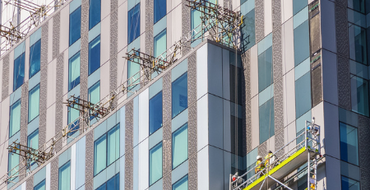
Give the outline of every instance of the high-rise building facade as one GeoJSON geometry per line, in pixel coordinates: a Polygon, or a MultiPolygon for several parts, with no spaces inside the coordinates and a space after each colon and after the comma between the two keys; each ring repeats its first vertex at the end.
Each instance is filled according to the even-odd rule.
{"type": "Polygon", "coordinates": [[[370,36],[370,2],[361,0],[336,1],[324,0],[218,0],[198,1],[197,7],[189,8],[189,0],[74,0],[62,4],[38,26],[34,28],[1,56],[0,63],[0,189],[58,189],[62,190],[79,189],[132,189],[136,190],[155,189],[260,189],[290,188],[295,190],[312,189],[342,189],[347,190],[370,189],[370,170],[367,158],[370,145],[369,90],[370,71],[367,46],[370,36]],[[226,25],[216,23],[220,29],[212,31],[206,18],[215,12],[198,8],[213,3],[219,5],[239,14],[236,25],[240,31],[224,32],[226,25]],[[266,161],[269,150],[276,156],[270,167],[266,161]],[[234,40],[226,45],[215,33],[234,40]],[[263,171],[256,162],[258,155],[266,165],[263,171]],[[181,43],[181,49],[175,54],[172,46],[181,43]],[[239,173],[236,182],[231,183],[235,172],[239,173]]]}

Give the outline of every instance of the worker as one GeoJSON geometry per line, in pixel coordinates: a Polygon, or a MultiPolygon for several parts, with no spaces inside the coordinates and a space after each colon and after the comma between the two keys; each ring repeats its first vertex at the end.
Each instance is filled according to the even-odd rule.
{"type": "Polygon", "coordinates": [[[265,173],[260,171],[263,171],[265,169],[265,165],[262,161],[262,158],[259,154],[256,159],[257,159],[255,171],[255,174],[258,174],[260,172],[259,176],[262,177],[264,174],[265,173]]]}
{"type": "Polygon", "coordinates": [[[275,154],[274,156],[272,152],[271,149],[265,157],[265,166],[270,169],[272,169],[274,165],[275,159],[275,154]]]}

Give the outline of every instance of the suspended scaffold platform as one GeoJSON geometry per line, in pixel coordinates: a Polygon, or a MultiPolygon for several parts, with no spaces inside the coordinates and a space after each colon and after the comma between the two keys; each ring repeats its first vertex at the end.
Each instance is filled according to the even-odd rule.
{"type": "MultiPolygon", "coordinates": [[[[284,179],[296,170],[306,164],[307,164],[307,185],[309,190],[317,188],[317,182],[316,178],[318,161],[321,157],[320,151],[321,147],[320,142],[320,126],[312,122],[306,121],[305,129],[294,139],[275,152],[267,159],[271,159],[271,163],[266,165],[264,169],[257,169],[258,165],[255,166],[242,175],[241,176],[235,175],[230,175],[230,183],[229,190],[263,190],[268,189],[277,184],[287,189],[292,190],[284,179]],[[285,152],[289,147],[294,147],[285,152]]],[[[261,163],[265,163],[266,157],[261,163]]]]}

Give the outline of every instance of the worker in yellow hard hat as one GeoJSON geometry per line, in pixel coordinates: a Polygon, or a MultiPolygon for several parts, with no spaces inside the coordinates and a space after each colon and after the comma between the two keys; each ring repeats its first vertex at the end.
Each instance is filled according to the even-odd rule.
{"type": "Polygon", "coordinates": [[[256,159],[257,159],[255,171],[256,174],[260,172],[260,177],[264,175],[264,172],[261,172],[262,171],[265,169],[265,165],[262,161],[262,158],[259,154],[256,159]]]}

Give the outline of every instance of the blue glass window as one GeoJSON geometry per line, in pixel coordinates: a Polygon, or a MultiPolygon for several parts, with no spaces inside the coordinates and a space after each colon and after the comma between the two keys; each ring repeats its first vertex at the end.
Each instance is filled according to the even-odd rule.
{"type": "Polygon", "coordinates": [[[304,22],[296,28],[294,30],[294,52],[295,66],[296,66],[309,57],[309,29],[308,20],[307,20],[304,22]]]}
{"type": "Polygon", "coordinates": [[[173,170],[175,168],[186,160],[188,159],[188,124],[186,124],[180,128],[173,133],[172,136],[172,166],[173,170]]]}
{"type": "Polygon", "coordinates": [[[201,15],[201,12],[193,9],[191,11],[191,30],[192,32],[193,40],[196,39],[201,36],[201,17],[200,19],[201,15]]]}
{"type": "Polygon", "coordinates": [[[307,6],[308,1],[307,3],[307,1],[297,0],[293,0],[293,15],[294,15],[304,8],[306,6],[307,6]]]}
{"type": "Polygon", "coordinates": [[[10,108],[10,113],[9,130],[9,137],[11,137],[20,130],[20,123],[21,105],[21,101],[19,100],[13,104],[10,108]]]}
{"type": "MultiPolygon", "coordinates": [[[[99,81],[89,88],[88,93],[88,101],[92,103],[92,104],[96,104],[99,103],[100,99],[100,81],[99,81]]],[[[90,120],[96,117],[98,116],[96,115],[92,115],[91,111],[90,113],[91,115],[90,120]]]]}
{"type": "Polygon", "coordinates": [[[369,81],[359,77],[352,75],[351,76],[351,99],[352,111],[359,113],[366,116],[369,116],[369,97],[370,99],[369,92],[369,81]]]}
{"type": "Polygon", "coordinates": [[[128,12],[128,44],[130,43],[138,37],[140,36],[140,3],[139,3],[128,12]]]}
{"type": "Polygon", "coordinates": [[[149,185],[151,185],[157,181],[162,178],[162,142],[161,142],[150,150],[149,153],[149,185]]]}
{"type": "Polygon", "coordinates": [[[158,22],[158,21],[166,15],[166,0],[154,0],[154,23],[158,22]]]}
{"type": "MultiPolygon", "coordinates": [[[[37,129],[29,135],[27,139],[27,143],[28,147],[30,147],[34,149],[38,150],[39,132],[39,130],[37,129]]],[[[31,162],[33,163],[29,163],[32,165],[33,165],[37,162],[31,162]]]]}
{"type": "Polygon", "coordinates": [[[94,142],[94,175],[98,174],[100,172],[119,158],[119,151],[120,147],[119,142],[120,142],[119,135],[120,135],[119,128],[119,124],[118,124],[107,132],[94,142]]]}
{"type": "Polygon", "coordinates": [[[348,0],[348,7],[362,13],[365,13],[365,7],[366,9],[365,2],[364,0],[363,0],[348,0]]]}
{"type": "Polygon", "coordinates": [[[58,178],[59,176],[58,189],[61,190],[70,190],[71,184],[71,176],[70,165],[70,161],[69,161],[63,165],[59,169],[59,173],[58,178]]]}
{"type": "Polygon", "coordinates": [[[14,70],[13,87],[13,91],[14,91],[20,87],[23,83],[24,82],[25,64],[25,53],[22,53],[21,55],[17,57],[14,61],[14,70]]]}
{"type": "Polygon", "coordinates": [[[69,61],[69,91],[71,90],[80,83],[80,52],[78,52],[78,53],[71,57],[69,61]]]}
{"type": "Polygon", "coordinates": [[[187,82],[187,73],[185,73],[173,82],[172,83],[172,118],[176,116],[188,107],[188,101],[187,82]]]}
{"type": "Polygon", "coordinates": [[[157,130],[162,127],[163,112],[162,109],[162,91],[160,92],[149,100],[149,134],[151,134],[155,132],[157,130]]]}
{"type": "Polygon", "coordinates": [[[89,75],[93,73],[95,71],[100,67],[100,35],[97,37],[89,43],[89,64],[88,73],[89,75]]]}
{"type": "Polygon", "coordinates": [[[39,109],[40,91],[40,85],[38,85],[29,91],[29,95],[28,118],[28,122],[30,122],[39,115],[39,109]]]}
{"type": "MultiPolygon", "coordinates": [[[[78,120],[80,112],[76,109],[73,109],[76,108],[78,108],[78,105],[73,105],[74,107],[74,108],[70,108],[72,107],[68,107],[68,115],[67,120],[69,127],[70,130],[72,130],[69,134],[68,132],[68,137],[72,136],[72,135],[78,131],[79,127],[79,120],[78,120]]],[[[77,102],[78,104],[78,101],[77,102]]]]}
{"type": "Polygon", "coordinates": [[[342,190],[360,190],[360,183],[357,181],[350,179],[346,177],[342,176],[341,178],[342,178],[341,180],[342,190]]]}
{"type": "Polygon", "coordinates": [[[119,190],[119,173],[118,173],[106,182],[96,189],[97,190],[119,190]]]}
{"type": "Polygon", "coordinates": [[[341,160],[357,165],[359,164],[358,157],[358,138],[357,129],[353,127],[343,123],[340,123],[340,150],[341,160]]]}
{"type": "Polygon", "coordinates": [[[173,185],[172,190],[188,190],[188,175],[185,176],[175,183],[173,185]]]}
{"type": "Polygon", "coordinates": [[[261,92],[262,91],[273,83],[273,79],[272,60],[272,47],[269,48],[258,56],[258,82],[259,92],[261,92]]]}
{"type": "Polygon", "coordinates": [[[161,31],[155,38],[154,36],[154,57],[157,57],[162,56],[161,59],[165,59],[166,57],[167,41],[166,34],[166,30],[161,31]]]}
{"type": "Polygon", "coordinates": [[[310,76],[310,72],[307,72],[307,73],[295,81],[295,100],[296,114],[296,118],[298,118],[311,109],[311,89],[310,76]]]}
{"type": "Polygon", "coordinates": [[[261,144],[272,136],[274,135],[274,98],[272,98],[266,102],[259,107],[259,128],[260,144],[261,144]]]}
{"type": "MultiPolygon", "coordinates": [[[[9,152],[8,155],[8,176],[16,176],[18,175],[19,165],[19,151],[15,151],[17,152],[9,152]]],[[[13,177],[9,180],[13,180],[17,178],[18,177],[13,177]]]]}
{"type": "Polygon", "coordinates": [[[367,65],[367,48],[366,29],[360,27],[352,24],[349,24],[349,42],[350,48],[349,46],[350,54],[350,58],[356,61],[367,65]]]}
{"type": "Polygon", "coordinates": [[[89,15],[89,29],[93,28],[94,26],[100,22],[101,18],[101,0],[90,0],[89,15]]]}
{"type": "Polygon", "coordinates": [[[39,70],[40,72],[40,65],[41,47],[41,39],[34,44],[30,47],[30,55],[29,61],[30,59],[29,77],[30,78],[35,75],[39,70]]]}
{"type": "Polygon", "coordinates": [[[45,179],[43,180],[38,184],[34,187],[34,190],[45,190],[46,186],[45,188],[45,179]]]}
{"type": "Polygon", "coordinates": [[[81,6],[75,10],[70,14],[69,21],[69,46],[70,46],[79,39],[80,39],[81,33],[81,6]]]}

